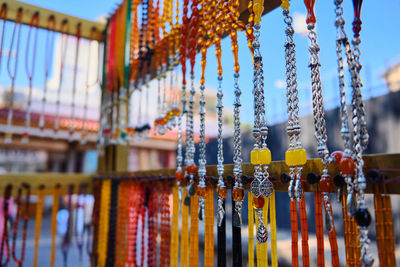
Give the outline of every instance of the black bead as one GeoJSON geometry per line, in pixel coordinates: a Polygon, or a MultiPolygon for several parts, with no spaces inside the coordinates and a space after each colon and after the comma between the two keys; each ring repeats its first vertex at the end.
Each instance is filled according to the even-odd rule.
{"type": "Polygon", "coordinates": [[[218,181],[218,178],[213,176],[211,176],[210,175],[209,180],[212,185],[217,185],[218,181]]]}
{"type": "Polygon", "coordinates": [[[241,180],[242,178],[242,184],[244,185],[248,184],[253,180],[251,178],[245,175],[242,175],[241,180]]]}
{"type": "Polygon", "coordinates": [[[280,176],[280,179],[283,184],[285,184],[289,183],[290,179],[290,177],[286,172],[282,172],[280,176]]]}
{"type": "Polygon", "coordinates": [[[363,227],[367,227],[370,225],[371,221],[371,216],[367,208],[363,207],[358,207],[356,210],[355,215],[355,219],[358,225],[363,227]]]}
{"type": "Polygon", "coordinates": [[[233,186],[234,184],[234,177],[232,176],[227,176],[227,184],[233,186]]]}
{"type": "Polygon", "coordinates": [[[309,184],[313,184],[318,183],[321,178],[320,176],[312,172],[311,172],[307,174],[307,181],[309,184]]]}
{"type": "Polygon", "coordinates": [[[376,169],[372,169],[367,172],[366,177],[368,182],[374,184],[380,183],[382,180],[382,175],[380,171],[376,169]]]}
{"type": "Polygon", "coordinates": [[[334,177],[334,182],[335,186],[341,188],[346,185],[345,179],[344,176],[343,176],[339,174],[334,177]]]}

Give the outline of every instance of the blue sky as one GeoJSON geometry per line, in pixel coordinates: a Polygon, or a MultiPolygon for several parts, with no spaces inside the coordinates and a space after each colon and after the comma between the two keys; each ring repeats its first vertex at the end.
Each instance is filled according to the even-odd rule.
{"type": "MultiPolygon", "coordinates": [[[[362,75],[366,90],[364,94],[373,96],[388,92],[381,76],[387,67],[400,61],[400,44],[399,26],[400,2],[396,0],[385,0],[383,5],[381,1],[364,1],[361,17],[363,21],[361,35],[362,40],[361,49],[362,53],[361,60],[363,64],[362,75]]],[[[271,124],[285,119],[286,108],[285,91],[281,82],[285,80],[284,51],[283,47],[284,39],[284,28],[283,15],[279,8],[262,17],[261,50],[264,61],[264,75],[267,111],[267,116],[271,124]]],[[[322,65],[321,72],[325,101],[327,108],[331,108],[338,104],[338,98],[335,41],[336,34],[334,24],[335,17],[333,0],[329,1],[317,0],[315,6],[318,40],[321,48],[320,55],[322,65]]],[[[101,16],[106,15],[115,8],[119,1],[101,0],[72,0],[68,1],[60,0],[30,0],[25,2],[91,20],[96,20],[101,16]]],[[[241,116],[243,121],[252,123],[252,62],[244,33],[240,32],[239,36],[240,84],[243,94],[243,111],[241,116]]],[[[297,33],[295,37],[297,55],[298,79],[302,115],[311,112],[311,105],[310,72],[308,66],[308,37],[297,33]]],[[[230,48],[230,38],[226,38],[222,41],[224,78],[223,85],[225,106],[232,107],[234,95],[233,90],[233,57],[230,48]]],[[[216,60],[213,46],[208,50],[206,74],[206,86],[215,89],[217,85],[216,60]]],[[[343,5],[347,34],[352,37],[351,24],[353,17],[352,1],[345,0],[343,5]]],[[[305,13],[305,7],[302,0],[292,1],[291,14],[300,19],[305,13]]],[[[27,81],[23,65],[24,55],[20,54],[19,72],[17,76],[17,85],[26,85],[27,81]]],[[[3,57],[0,75],[0,85],[8,85],[10,81],[7,75],[6,68],[7,57],[3,57]]],[[[43,84],[43,67],[38,65],[36,85],[43,84]]],[[[44,46],[44,30],[39,37],[39,48],[44,46]]],[[[196,65],[196,75],[197,81],[200,74],[200,64],[196,65]]],[[[39,52],[37,62],[43,53],[39,52]]],[[[25,49],[23,41],[20,49],[25,49]]],[[[5,40],[5,48],[9,44],[5,40]]],[[[11,32],[11,26],[6,30],[11,32]]]]}

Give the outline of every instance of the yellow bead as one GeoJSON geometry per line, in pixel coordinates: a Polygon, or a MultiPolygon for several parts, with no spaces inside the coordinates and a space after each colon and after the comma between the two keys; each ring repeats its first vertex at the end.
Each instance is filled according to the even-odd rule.
{"type": "Polygon", "coordinates": [[[259,160],[260,164],[267,165],[271,163],[271,151],[267,148],[263,149],[262,148],[259,152],[259,160]]]}
{"type": "Polygon", "coordinates": [[[282,0],[281,7],[283,9],[288,9],[290,6],[290,2],[287,0],[282,0]]]}
{"type": "Polygon", "coordinates": [[[288,166],[297,166],[304,165],[307,161],[306,150],[302,148],[297,148],[295,149],[290,149],[286,151],[285,156],[285,161],[288,166]]]}
{"type": "Polygon", "coordinates": [[[254,165],[258,165],[259,163],[259,150],[253,149],[251,152],[250,159],[251,157],[251,163],[254,165]]]}

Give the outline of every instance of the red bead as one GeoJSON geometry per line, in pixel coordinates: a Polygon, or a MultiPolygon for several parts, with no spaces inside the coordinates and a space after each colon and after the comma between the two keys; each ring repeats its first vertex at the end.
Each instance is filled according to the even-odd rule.
{"type": "Polygon", "coordinates": [[[184,177],[184,173],[182,171],[178,171],[175,173],[175,177],[178,182],[179,182],[183,181],[184,177]]]}
{"type": "Polygon", "coordinates": [[[333,156],[335,160],[335,163],[339,165],[343,155],[343,152],[341,151],[335,151],[331,154],[332,158],[333,156]]]}
{"type": "Polygon", "coordinates": [[[186,171],[190,174],[195,174],[197,171],[197,166],[194,164],[189,165],[186,169],[186,171]]]}
{"type": "Polygon", "coordinates": [[[253,208],[256,209],[262,209],[264,205],[265,201],[264,197],[261,194],[259,197],[255,198],[253,198],[253,208]]]}
{"type": "Polygon", "coordinates": [[[350,157],[345,156],[341,158],[340,165],[339,165],[341,173],[347,175],[353,175],[355,172],[355,166],[354,160],[350,157]]]}
{"type": "Polygon", "coordinates": [[[198,187],[197,190],[197,194],[200,198],[201,197],[205,198],[207,194],[207,188],[205,187],[198,187]]]}
{"type": "Polygon", "coordinates": [[[332,192],[333,188],[333,186],[332,182],[330,178],[330,176],[326,175],[327,176],[323,176],[319,183],[320,188],[321,192],[332,192]]]}

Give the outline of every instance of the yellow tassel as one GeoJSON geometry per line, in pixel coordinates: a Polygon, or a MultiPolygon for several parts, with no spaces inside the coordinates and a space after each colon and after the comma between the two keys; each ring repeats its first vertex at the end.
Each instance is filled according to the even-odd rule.
{"type": "Polygon", "coordinates": [[[109,214],[110,198],[111,184],[111,180],[104,180],[102,183],[101,193],[100,212],[99,228],[98,243],[98,267],[106,267],[107,244],[109,224],[109,214]]]}
{"type": "Polygon", "coordinates": [[[171,233],[171,238],[170,257],[170,266],[173,267],[177,267],[178,265],[179,242],[179,189],[177,185],[175,184],[172,191],[173,199],[172,208],[172,212],[171,233]]]}
{"type": "Polygon", "coordinates": [[[248,262],[249,260],[248,265],[250,267],[254,267],[254,217],[253,204],[252,206],[253,200],[253,196],[251,192],[247,192],[248,200],[248,262]]]}
{"type": "Polygon", "coordinates": [[[190,216],[191,221],[190,226],[190,247],[189,262],[189,266],[192,267],[197,267],[198,265],[199,242],[198,239],[199,231],[198,212],[199,208],[198,201],[198,195],[196,194],[191,197],[190,216]]]}
{"type": "Polygon", "coordinates": [[[213,187],[208,187],[207,191],[207,197],[205,201],[205,236],[204,259],[204,266],[207,267],[213,267],[214,265],[214,191],[213,187]]]}
{"type": "Polygon", "coordinates": [[[182,222],[181,239],[180,246],[181,244],[180,253],[180,266],[183,267],[188,267],[189,265],[189,255],[188,251],[189,243],[189,228],[188,224],[189,216],[189,207],[185,205],[184,204],[184,196],[186,196],[187,192],[186,188],[183,188],[182,193],[182,204],[181,202],[182,210],[182,222]]]}
{"type": "Polygon", "coordinates": [[[38,200],[37,201],[36,211],[35,228],[35,239],[34,254],[34,258],[33,267],[37,267],[38,256],[39,244],[40,236],[42,221],[43,210],[44,194],[44,189],[43,187],[38,189],[37,196],[38,200]]]}
{"type": "Polygon", "coordinates": [[[275,198],[275,191],[271,194],[270,201],[270,217],[271,237],[271,263],[272,267],[276,267],[278,266],[277,247],[277,236],[276,217],[275,198]]]}

